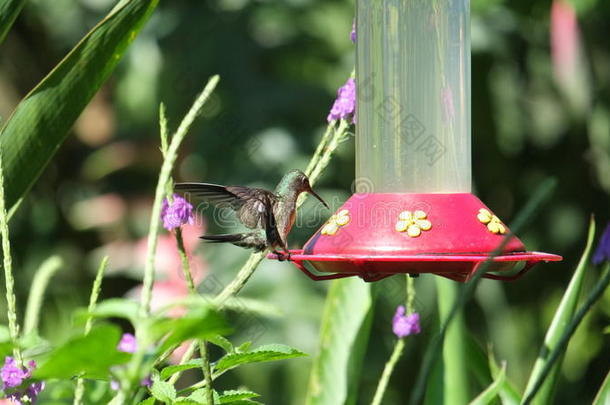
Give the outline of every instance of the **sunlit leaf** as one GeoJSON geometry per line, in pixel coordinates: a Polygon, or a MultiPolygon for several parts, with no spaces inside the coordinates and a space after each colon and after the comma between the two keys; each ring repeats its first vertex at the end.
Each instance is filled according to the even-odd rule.
{"type": "MultiPolygon", "coordinates": [[[[586,268],[589,266],[589,259],[593,244],[595,233],[595,223],[591,219],[586,246],[575,271],[569,284],[556,311],[550,326],[547,332],[542,346],[529,378],[528,383],[523,398],[527,398],[544,367],[548,359],[549,353],[555,348],[565,329],[569,324],[575,313],[583,283],[586,268]]],[[[534,404],[547,404],[552,402],[552,398],[559,374],[561,368],[562,360],[558,360],[553,366],[545,381],[531,403],[534,404]]]]}
{"type": "Polygon", "coordinates": [[[235,351],[235,349],[230,341],[222,336],[218,335],[217,335],[208,339],[209,342],[223,349],[225,352],[230,353],[235,351]]]}
{"type": "Polygon", "coordinates": [[[169,404],[173,403],[176,398],[176,390],[173,385],[167,382],[160,380],[154,379],[152,385],[150,389],[151,394],[158,400],[164,403],[169,404]]]}
{"type": "Polygon", "coordinates": [[[247,400],[253,398],[259,397],[259,394],[251,391],[241,390],[229,390],[223,392],[219,397],[219,404],[225,404],[234,403],[235,401],[242,400],[247,400]]]}
{"type": "Polygon", "coordinates": [[[64,140],[75,121],[94,95],[109,76],[119,62],[127,47],[136,37],[143,25],[157,5],[158,0],[133,0],[120,2],[98,25],[94,27],[58,65],[19,104],[0,132],[0,149],[3,155],[6,184],[6,205],[14,212],[16,205],[36,180],[64,140]]]}
{"type": "Polygon", "coordinates": [[[87,377],[104,379],[108,377],[110,368],[128,361],[131,355],[117,350],[117,346],[122,332],[118,327],[106,324],[94,327],[88,335],[82,335],[71,339],[51,352],[49,356],[34,373],[34,377],[39,379],[58,378],[63,378],[67,379],[82,374],[87,377]]]}
{"type": "Polygon", "coordinates": [[[175,373],[197,368],[201,369],[202,365],[201,359],[192,359],[182,364],[172,365],[168,366],[162,369],[160,373],[161,379],[165,380],[175,373]]]}
{"type": "Polygon", "coordinates": [[[214,372],[221,372],[241,365],[254,363],[267,362],[288,359],[298,357],[306,356],[306,354],[298,350],[282,344],[272,344],[262,346],[250,351],[229,353],[221,358],[214,366],[214,372]]]}

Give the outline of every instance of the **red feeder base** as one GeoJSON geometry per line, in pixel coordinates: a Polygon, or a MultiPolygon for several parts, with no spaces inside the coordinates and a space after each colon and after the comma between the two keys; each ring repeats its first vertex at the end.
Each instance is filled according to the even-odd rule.
{"type": "MultiPolygon", "coordinates": [[[[304,249],[292,252],[290,260],[302,271],[314,280],[320,280],[358,276],[367,281],[376,281],[398,273],[418,274],[431,273],[462,282],[469,280],[480,266],[511,232],[474,194],[462,193],[447,194],[375,193],[353,195],[305,245],[304,249]],[[319,272],[335,274],[317,275],[307,269],[308,264],[319,272]]],[[[511,235],[500,255],[494,257],[483,277],[501,280],[515,280],[539,262],[563,260],[559,255],[525,251],[525,247],[517,237],[511,235]],[[517,262],[524,262],[523,268],[515,274],[508,275],[490,274],[511,271],[517,262]]],[[[276,254],[268,257],[277,259],[276,254]]]]}

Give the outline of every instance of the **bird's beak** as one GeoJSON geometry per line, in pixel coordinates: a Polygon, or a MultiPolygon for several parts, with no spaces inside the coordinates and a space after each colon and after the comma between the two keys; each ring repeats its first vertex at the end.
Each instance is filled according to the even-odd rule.
{"type": "Polygon", "coordinates": [[[307,190],[307,191],[320,201],[328,210],[329,208],[329,207],[325,201],[315,192],[313,191],[311,187],[307,190]]]}

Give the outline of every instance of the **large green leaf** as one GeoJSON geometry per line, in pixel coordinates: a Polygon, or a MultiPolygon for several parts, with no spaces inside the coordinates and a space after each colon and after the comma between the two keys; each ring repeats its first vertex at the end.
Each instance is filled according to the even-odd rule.
{"type": "Polygon", "coordinates": [[[16,205],[33,184],[66,137],[76,119],[116,66],[130,43],[134,40],[142,26],[157,5],[158,0],[123,0],[95,27],[91,30],[61,62],[21,102],[0,132],[0,147],[3,157],[6,185],[6,205],[14,212],[16,205]]]}
{"type": "MultiPolygon", "coordinates": [[[[585,249],[572,278],[549,327],[542,346],[529,378],[528,383],[523,398],[528,398],[533,387],[549,358],[549,354],[557,345],[564,331],[572,319],[576,310],[585,274],[592,248],[595,234],[595,222],[592,220],[589,228],[588,237],[585,249]]],[[[554,390],[559,374],[562,362],[560,359],[555,364],[537,394],[532,400],[531,404],[546,404],[551,403],[554,390]]]]}
{"type": "Polygon", "coordinates": [[[347,403],[352,403],[352,391],[358,387],[356,383],[369,334],[372,306],[371,290],[369,285],[354,277],[332,281],[326,300],[321,326],[319,352],[313,362],[305,405],[341,405],[347,403]]]}
{"type": "Polygon", "coordinates": [[[119,327],[111,325],[101,325],[92,329],[88,335],[82,335],[71,339],[53,351],[45,362],[34,373],[34,377],[39,379],[58,378],[68,379],[83,374],[88,377],[102,379],[107,377],[111,367],[124,363],[129,360],[130,354],[116,350],[121,334],[119,327]]]}
{"type": "MultiPolygon", "coordinates": [[[[446,405],[461,404],[467,403],[469,398],[469,394],[468,390],[469,386],[467,369],[468,361],[466,357],[466,349],[465,345],[467,341],[463,312],[461,309],[455,316],[453,321],[448,328],[442,350],[442,387],[438,387],[438,382],[433,379],[429,379],[429,383],[435,385],[437,389],[441,388],[443,393],[442,398],[442,403],[446,405]]],[[[448,317],[459,291],[460,285],[454,281],[437,276],[436,281],[438,302],[440,319],[441,324],[446,321],[448,317]]],[[[432,391],[429,387],[427,392],[432,391]]]]}
{"type": "Polygon", "coordinates": [[[25,0],[0,0],[0,44],[6,36],[6,35],[12,26],[16,18],[25,4],[25,0]]]}

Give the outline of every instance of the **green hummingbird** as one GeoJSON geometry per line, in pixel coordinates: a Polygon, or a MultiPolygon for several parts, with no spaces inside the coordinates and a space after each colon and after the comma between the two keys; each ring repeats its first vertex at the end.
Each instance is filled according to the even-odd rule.
{"type": "Polygon", "coordinates": [[[287,237],[295,221],[297,199],[302,192],[308,192],[315,197],[328,209],[326,202],[316,193],[312,189],[307,176],[301,170],[292,170],[283,177],[273,192],[264,189],[239,186],[227,186],[205,183],[178,183],[174,186],[176,191],[192,194],[220,207],[228,207],[235,211],[240,222],[253,231],[233,234],[209,235],[200,236],[204,240],[215,243],[227,242],[241,247],[253,249],[259,252],[269,248],[282,259],[289,258],[289,251],[287,247],[287,237]],[[285,254],[279,253],[280,248],[285,254]]]}

